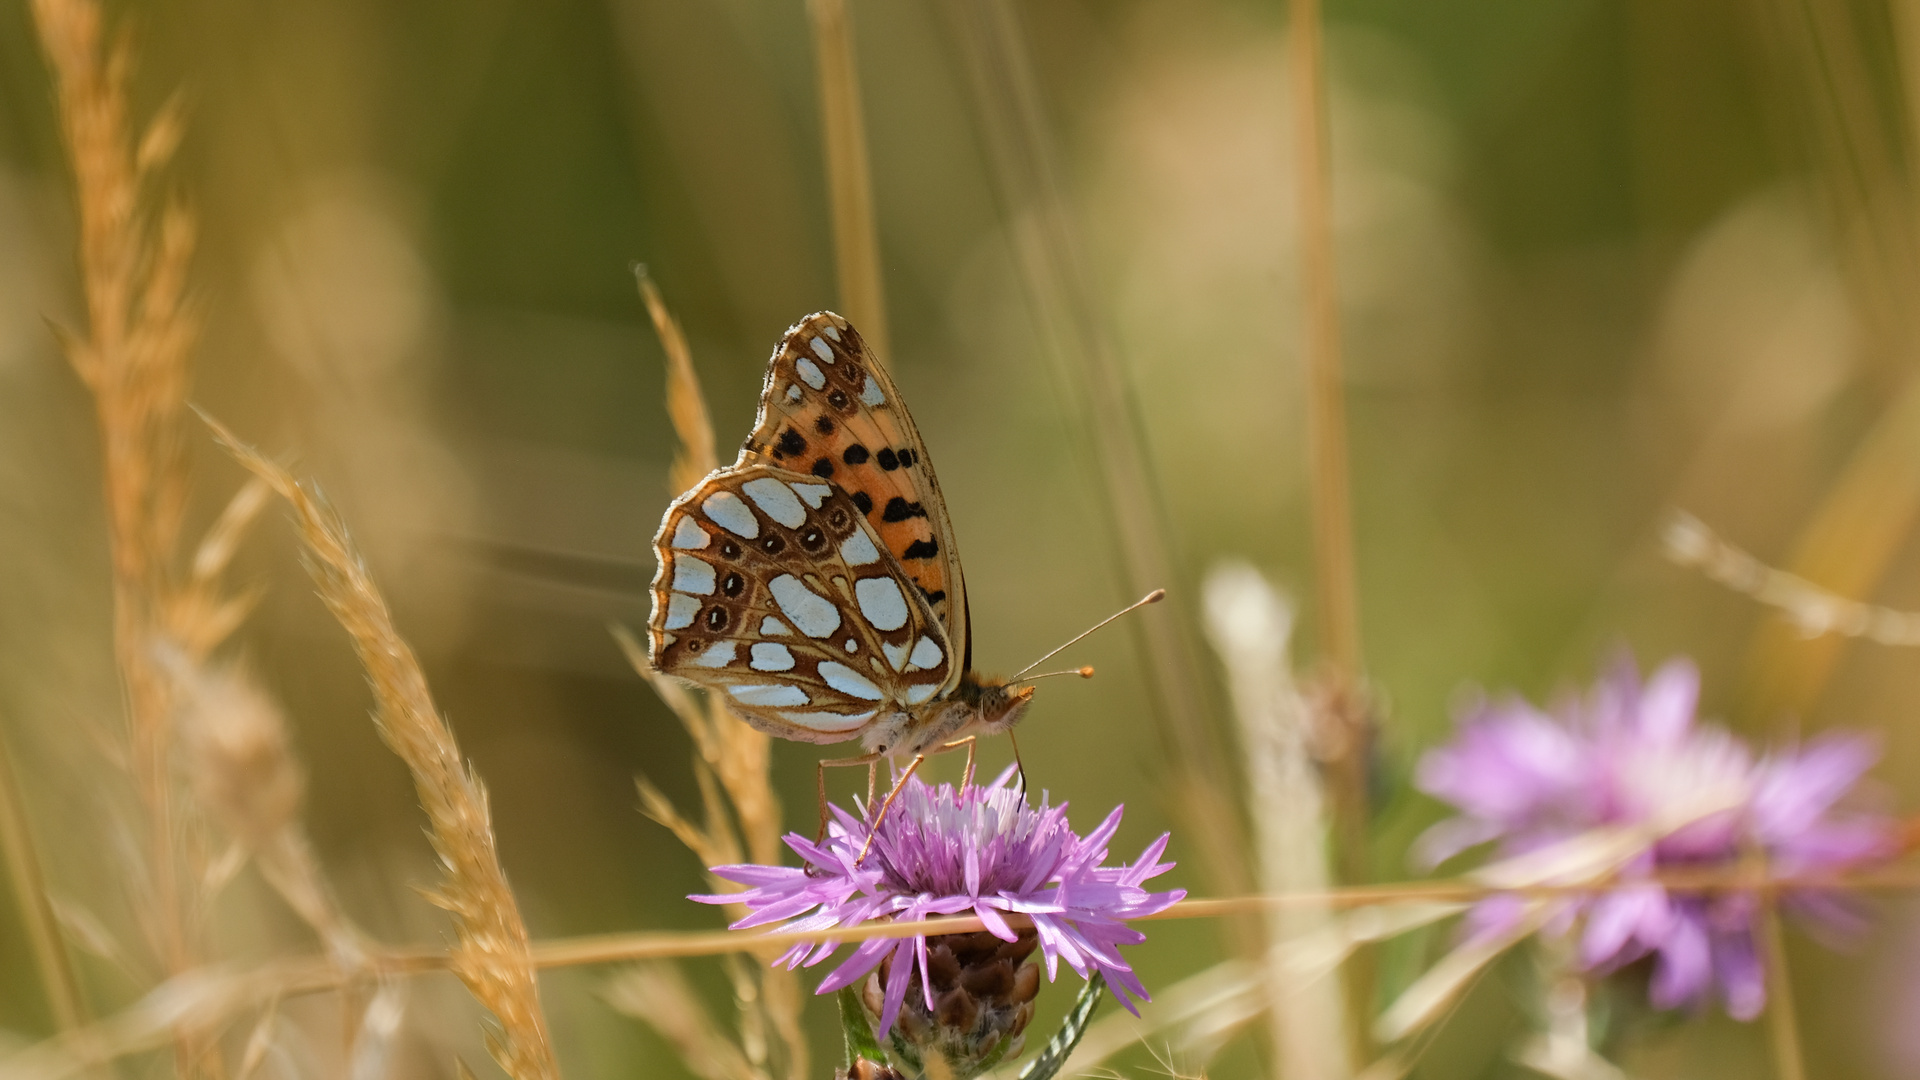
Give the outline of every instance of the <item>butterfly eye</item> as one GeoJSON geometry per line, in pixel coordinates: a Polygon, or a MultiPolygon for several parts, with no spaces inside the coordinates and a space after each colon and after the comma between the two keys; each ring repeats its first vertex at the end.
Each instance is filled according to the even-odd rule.
{"type": "Polygon", "coordinates": [[[769,535],[760,544],[763,551],[770,555],[776,555],[783,551],[785,546],[785,540],[777,535],[769,535]]]}
{"type": "Polygon", "coordinates": [[[738,597],[744,588],[744,579],[737,573],[730,573],[723,582],[722,587],[724,594],[730,598],[738,597]]]}
{"type": "Polygon", "coordinates": [[[800,541],[803,547],[810,552],[817,552],[823,549],[825,545],[825,535],[817,528],[810,528],[801,535],[800,541]]]}
{"type": "Polygon", "coordinates": [[[705,621],[707,628],[716,633],[726,630],[729,620],[729,615],[726,609],[716,606],[708,610],[705,621]]]}

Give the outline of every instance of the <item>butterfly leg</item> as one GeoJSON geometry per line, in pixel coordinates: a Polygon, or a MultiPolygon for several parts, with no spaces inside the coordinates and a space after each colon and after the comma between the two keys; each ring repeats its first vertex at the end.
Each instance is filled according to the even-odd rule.
{"type": "Polygon", "coordinates": [[[826,768],[868,765],[868,804],[872,803],[875,765],[879,759],[880,754],[868,754],[856,757],[818,760],[816,769],[819,818],[819,824],[815,842],[816,846],[825,839],[829,818],[825,779],[826,768]]]}
{"type": "Polygon", "coordinates": [[[941,752],[954,750],[964,745],[967,750],[967,760],[963,775],[962,788],[971,787],[974,781],[975,771],[975,753],[977,736],[968,736],[964,738],[943,744],[939,747],[941,752]]]}
{"type": "Polygon", "coordinates": [[[885,817],[906,783],[925,760],[928,754],[916,754],[896,780],[886,798],[868,824],[868,834],[855,863],[856,868],[863,863],[871,848],[874,836],[885,817]]]}

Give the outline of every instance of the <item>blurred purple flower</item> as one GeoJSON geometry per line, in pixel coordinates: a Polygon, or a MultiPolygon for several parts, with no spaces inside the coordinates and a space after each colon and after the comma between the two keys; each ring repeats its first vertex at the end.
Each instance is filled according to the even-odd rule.
{"type": "MultiPolygon", "coordinates": [[[[1062,959],[1084,979],[1099,971],[1125,1007],[1149,996],[1117,947],[1145,940],[1122,920],[1159,912],[1186,896],[1185,890],[1150,893],[1141,884],[1173,867],[1158,861],[1169,841],[1164,833],[1131,865],[1102,866],[1125,807],[1117,807],[1084,839],[1066,822],[1066,805],[1030,807],[1023,793],[1008,786],[1012,768],[987,786],[930,786],[912,777],[880,824],[865,862],[859,860],[869,832],[866,821],[835,806],[826,839],[818,845],[795,833],[784,839],[807,865],[806,869],[749,864],[714,867],[713,874],[748,887],[744,892],[691,897],[706,904],[744,903],[752,913],[732,925],[741,929],[789,919],[783,930],[816,930],[857,925],[872,920],[911,921],[939,915],[974,914],[996,937],[1012,942],[1019,936],[1004,916],[1014,912],[1032,921],[1051,981],[1062,959]]],[[[879,1033],[891,1030],[909,987],[909,973],[918,969],[929,1009],[934,1005],[927,973],[927,938],[923,936],[865,941],[823,981],[816,993],[828,993],[857,982],[891,956],[879,1033]]],[[[836,950],[837,942],[797,945],[775,961],[793,967],[818,964],[836,950]]]]}
{"type": "MultiPolygon", "coordinates": [[[[1415,857],[1432,866],[1474,845],[1498,840],[1500,856],[1526,855],[1597,830],[1646,827],[1650,843],[1618,869],[1616,888],[1568,903],[1548,925],[1567,925],[1584,915],[1578,954],[1585,969],[1608,973],[1651,954],[1655,959],[1649,998],[1656,1007],[1699,1006],[1717,988],[1729,1014],[1744,1021],[1758,1016],[1766,999],[1758,930],[1759,898],[1751,892],[1685,892],[1656,882],[1661,872],[1735,867],[1745,858],[1763,855],[1770,872],[1789,878],[1842,870],[1895,853],[1895,831],[1890,818],[1838,805],[1878,757],[1873,741],[1858,735],[1830,735],[1759,758],[1723,727],[1695,724],[1699,677],[1690,661],[1671,660],[1643,684],[1631,659],[1624,659],[1582,700],[1570,700],[1550,714],[1516,698],[1476,703],[1463,713],[1455,741],[1425,754],[1418,767],[1416,785],[1462,812],[1430,829],[1416,845],[1415,857]]],[[[1785,892],[1781,903],[1819,925],[1843,930],[1857,927],[1861,915],[1836,892],[1805,889],[1785,892]]],[[[1482,903],[1468,923],[1474,933],[1491,933],[1512,924],[1520,909],[1509,896],[1482,903]]]]}

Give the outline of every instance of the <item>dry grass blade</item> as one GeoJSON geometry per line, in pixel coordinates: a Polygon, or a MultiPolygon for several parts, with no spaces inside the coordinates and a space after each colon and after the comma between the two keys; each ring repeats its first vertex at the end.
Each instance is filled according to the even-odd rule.
{"type": "MultiPolygon", "coordinates": [[[[1140,414],[1129,379],[1088,280],[1038,85],[1014,5],[1005,0],[948,0],[942,5],[961,48],[982,137],[1026,289],[1049,360],[1057,365],[1066,399],[1074,406],[1074,426],[1100,476],[1099,493],[1112,526],[1103,531],[1130,598],[1178,582],[1163,502],[1155,484],[1140,414]]],[[[1201,863],[1216,892],[1250,892],[1243,825],[1224,777],[1232,776],[1221,750],[1186,603],[1176,588],[1164,602],[1131,619],[1157,706],[1155,714],[1171,757],[1168,796],[1184,820],[1186,841],[1198,846],[1201,863]]],[[[1234,922],[1236,950],[1249,953],[1258,938],[1253,926],[1234,922]]]]}
{"type": "Polygon", "coordinates": [[[458,936],[451,969],[500,1022],[500,1033],[492,1048],[496,1060],[515,1080],[551,1080],[559,1075],[539,999],[526,928],[499,861],[485,788],[466,766],[452,734],[438,712],[417,659],[395,627],[385,601],[339,520],[320,500],[285,471],[209,420],[220,441],[240,462],[292,505],[322,598],[352,639],[376,697],[375,721],[384,740],[408,766],[431,826],[431,839],[447,873],[433,900],[454,915],[458,936]]]}
{"type": "Polygon", "coordinates": [[[0,853],[33,954],[33,962],[44,985],[50,1011],[59,1030],[72,1031],[86,1020],[85,1002],[43,876],[38,852],[30,830],[5,734],[0,731],[0,853]]]}
{"type": "Polygon", "coordinates": [[[601,991],[603,996],[615,1010],[645,1022],[672,1045],[689,1070],[702,1080],[765,1080],[750,1065],[745,1055],[716,1025],[678,970],[668,962],[637,964],[611,977],[601,991]]]}
{"type": "Polygon", "coordinates": [[[1675,511],[1663,531],[1662,544],[1669,559],[1679,565],[1697,569],[1716,582],[1780,611],[1805,638],[1829,634],[1867,638],[1886,645],[1907,646],[1920,645],[1920,615],[1862,603],[1829,591],[1800,576],[1770,567],[1749,553],[1729,543],[1692,515],[1675,511]]]}
{"type": "Polygon", "coordinates": [[[877,229],[851,16],[847,0],[808,0],[819,94],[839,296],[842,313],[858,327],[876,356],[891,356],[877,229]]]}
{"type": "Polygon", "coordinates": [[[638,287],[665,352],[667,361],[666,402],[670,419],[680,440],[680,448],[668,477],[675,493],[689,489],[718,466],[713,429],[685,336],[644,266],[635,266],[638,287]]]}
{"type": "MultiPolygon", "coordinates": [[[[1090,1025],[1059,1075],[1085,1075],[1110,1058],[1133,1045],[1155,1039],[1167,1040],[1170,1051],[1205,1060],[1236,1031],[1257,1019],[1268,1004],[1267,983],[1258,965],[1229,959],[1157,991],[1153,1002],[1143,1008],[1141,1017],[1116,1012],[1090,1025]]],[[[1009,1079],[1020,1070],[1010,1064],[993,1075],[1009,1079]]]]}
{"type": "MultiPolygon", "coordinates": [[[[1293,611],[1250,564],[1231,563],[1218,566],[1207,577],[1204,596],[1209,634],[1226,670],[1245,765],[1259,887],[1269,894],[1323,890],[1329,885],[1326,816],[1319,769],[1309,753],[1311,711],[1291,676],[1289,649],[1293,611]]],[[[1346,1046],[1326,1033],[1347,1029],[1343,983],[1329,969],[1305,980],[1291,967],[1282,943],[1324,935],[1333,920],[1328,907],[1275,908],[1267,914],[1268,946],[1266,961],[1272,1052],[1281,1074],[1299,1080],[1332,1080],[1350,1075],[1354,1067],[1346,1046]]]]}
{"type": "Polygon", "coordinates": [[[1777,904],[1769,897],[1764,903],[1762,932],[1768,999],[1767,1012],[1775,1065],[1780,1080],[1806,1080],[1807,1072],[1791,980],[1785,953],[1785,941],[1777,904]]]}
{"type": "MultiPolygon", "coordinates": [[[[79,229],[79,263],[87,316],[86,335],[62,335],[70,360],[94,398],[100,433],[113,584],[115,656],[124,684],[130,770],[147,826],[147,927],[164,970],[178,973],[193,964],[187,890],[195,875],[181,857],[182,830],[172,799],[170,765],[172,735],[167,681],[154,664],[150,650],[162,634],[167,572],[173,557],[186,488],[182,437],[188,354],[198,327],[185,299],[186,270],[193,245],[193,223],[182,207],[150,208],[137,145],[148,145],[147,162],[156,164],[179,136],[177,113],[167,112],[137,139],[126,105],[131,52],[125,43],[108,49],[102,9],[95,0],[34,0],[31,13],[55,78],[59,123],[73,168],[79,229]]],[[[188,1072],[196,1071],[199,1051],[183,1044],[179,1061],[188,1072]]]]}
{"type": "MultiPolygon", "coordinates": [[[[780,862],[781,811],[771,783],[771,739],[733,716],[717,697],[708,697],[704,705],[680,684],[653,671],[641,643],[622,626],[609,627],[635,671],[643,676],[684,725],[696,747],[695,775],[702,794],[705,826],[695,826],[646,780],[639,781],[644,808],[710,866],[741,861],[742,852],[755,863],[772,864],[780,862]]],[[[669,479],[676,492],[691,487],[719,464],[713,430],[689,347],[676,319],[642,266],[635,269],[639,288],[667,356],[667,407],[681,444],[669,479]]],[[[760,1068],[767,1059],[765,1033],[770,1029],[780,1040],[789,1080],[804,1080],[809,1070],[809,1049],[801,1018],[805,1002],[796,972],[762,968],[756,981],[742,969],[732,969],[747,1059],[760,1068]]],[[[716,890],[734,891],[736,884],[715,880],[716,890]]],[[[745,913],[742,909],[728,908],[734,919],[745,913]]],[[[769,960],[775,953],[760,951],[757,955],[769,960]]]]}
{"type": "Polygon", "coordinates": [[[1468,942],[1452,950],[1404,991],[1374,1024],[1373,1035],[1383,1043],[1394,1043],[1422,1029],[1443,1015],[1448,1007],[1482,974],[1487,966],[1513,945],[1523,940],[1544,924],[1548,914],[1548,905],[1536,903],[1504,930],[1468,942]]]}

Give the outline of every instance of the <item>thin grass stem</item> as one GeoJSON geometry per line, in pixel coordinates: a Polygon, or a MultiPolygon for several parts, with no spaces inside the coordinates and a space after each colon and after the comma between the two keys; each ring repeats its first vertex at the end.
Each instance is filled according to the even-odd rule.
{"type": "MultiPolygon", "coordinates": [[[[1068,198],[1018,14],[1007,0],[945,0],[943,8],[961,52],[980,131],[1029,303],[1071,414],[1079,448],[1096,476],[1110,528],[1103,531],[1127,599],[1168,586],[1168,600],[1131,621],[1171,763],[1167,793],[1199,849],[1200,864],[1216,891],[1237,893],[1251,890],[1246,839],[1206,682],[1202,677],[1190,603],[1178,587],[1171,532],[1157,486],[1135,395],[1086,275],[1068,198]]],[[[1258,927],[1236,924],[1230,945],[1245,956],[1257,953],[1258,927]]]]}
{"type": "Polygon", "coordinates": [[[807,7],[812,29],[834,245],[836,274],[842,313],[857,326],[875,354],[883,358],[892,356],[866,134],[860,95],[853,26],[847,0],[808,0],[807,7]]]}
{"type": "MultiPolygon", "coordinates": [[[[1290,0],[1290,50],[1296,198],[1303,289],[1302,348],[1306,375],[1309,488],[1315,572],[1315,614],[1329,685],[1323,699],[1321,742],[1326,757],[1337,864],[1342,881],[1354,885],[1368,878],[1368,768],[1371,721],[1364,697],[1339,311],[1334,242],[1324,41],[1319,0],[1290,0]]],[[[1373,1055],[1367,1019],[1374,1003],[1372,950],[1356,950],[1346,966],[1347,1023],[1354,1060],[1366,1060],[1373,1055]]]]}
{"type": "Polygon", "coordinates": [[[57,1031],[73,1031],[88,1021],[84,998],[49,895],[5,733],[0,731],[0,849],[15,898],[57,1031]]]}
{"type": "Polygon", "coordinates": [[[1763,927],[1768,997],[1768,1023],[1778,1080],[1806,1080],[1807,1074],[1788,964],[1785,953],[1785,942],[1776,902],[1769,896],[1763,907],[1763,927]]]}

